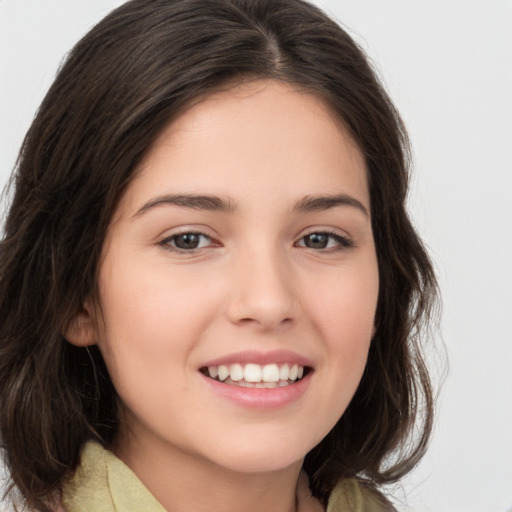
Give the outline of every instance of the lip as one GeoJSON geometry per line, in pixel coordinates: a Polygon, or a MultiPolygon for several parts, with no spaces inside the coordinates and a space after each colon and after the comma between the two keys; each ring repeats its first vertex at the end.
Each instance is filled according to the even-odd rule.
{"type": "Polygon", "coordinates": [[[209,378],[198,371],[199,375],[215,394],[245,408],[261,410],[275,409],[286,406],[300,399],[305,393],[309,386],[313,372],[311,371],[300,380],[287,386],[274,388],[247,388],[228,384],[209,378]]]}
{"type": "Polygon", "coordinates": [[[225,355],[205,362],[197,369],[213,366],[228,365],[239,363],[243,365],[252,363],[261,365],[274,364],[295,364],[309,368],[308,373],[301,379],[287,386],[274,388],[249,388],[227,384],[211,378],[198,371],[199,375],[215,394],[241,407],[258,410],[273,409],[285,406],[299,400],[308,388],[314,371],[314,365],[311,360],[290,350],[279,349],[281,350],[260,351],[250,350],[225,355]]]}
{"type": "Polygon", "coordinates": [[[313,364],[312,361],[300,355],[288,350],[275,350],[266,352],[256,351],[245,351],[231,354],[214,359],[201,364],[200,368],[211,366],[227,365],[239,363],[242,364],[248,364],[252,363],[261,365],[265,365],[274,363],[279,364],[283,364],[287,363],[291,364],[295,364],[306,367],[313,368],[313,364]]]}

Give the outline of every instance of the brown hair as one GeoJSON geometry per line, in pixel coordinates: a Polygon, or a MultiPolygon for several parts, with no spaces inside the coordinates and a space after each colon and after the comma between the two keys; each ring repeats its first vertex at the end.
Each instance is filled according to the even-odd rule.
{"type": "Polygon", "coordinates": [[[62,332],[80,310],[86,297],[95,294],[96,270],[107,226],[120,198],[140,160],[163,128],[193,101],[239,79],[266,78],[288,82],[323,98],[348,128],[365,156],[370,190],[373,229],[378,258],[380,282],[375,335],[362,381],[349,407],[327,437],[306,456],[304,467],[310,476],[312,492],[324,502],[339,478],[358,477],[374,485],[397,481],[417,463],[425,451],[432,423],[433,401],[431,385],[418,342],[432,308],[437,289],[431,263],[405,211],[408,178],[408,141],[402,122],[362,52],[346,32],[314,6],[300,0],[133,0],[116,9],[94,28],[73,48],[44,100],[22,146],[12,183],[14,192],[0,250],[0,435],[11,477],[29,505],[46,512],[49,496],[78,465],[81,446],[92,437],[109,444],[117,430],[117,396],[97,348],[78,348],[65,341],[62,332]]]}

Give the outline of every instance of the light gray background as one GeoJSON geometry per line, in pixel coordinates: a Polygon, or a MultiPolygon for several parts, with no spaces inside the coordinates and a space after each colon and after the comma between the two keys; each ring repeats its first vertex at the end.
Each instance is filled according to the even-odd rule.
{"type": "MultiPolygon", "coordinates": [[[[417,471],[397,490],[397,496],[407,495],[408,510],[427,512],[504,512],[512,508],[512,157],[512,0],[317,0],[350,30],[375,62],[410,131],[415,155],[415,172],[410,204],[416,224],[430,248],[440,277],[444,306],[444,317],[441,330],[452,363],[440,401],[440,409],[431,450],[417,471]]],[[[122,1],[111,0],[0,0],[0,186],[7,180],[23,136],[63,56],[86,30],[122,1]]]]}

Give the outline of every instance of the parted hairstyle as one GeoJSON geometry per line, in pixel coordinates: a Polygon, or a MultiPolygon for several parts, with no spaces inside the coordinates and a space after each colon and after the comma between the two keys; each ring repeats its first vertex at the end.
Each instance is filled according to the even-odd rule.
{"type": "Polygon", "coordinates": [[[313,494],[324,502],[339,478],[355,477],[374,487],[396,481],[413,468],[424,454],[432,425],[433,392],[420,345],[438,292],[431,262],[405,211],[409,166],[409,145],[403,123],[363,52],[338,24],[312,5],[300,0],[132,0],[117,8],[83,37],[68,55],[25,137],[11,181],[12,198],[0,247],[0,438],[11,479],[29,506],[42,511],[48,510],[48,499],[77,467],[82,446],[91,437],[109,445],[118,427],[118,398],[98,349],[74,347],[63,335],[88,297],[97,297],[96,274],[107,227],[118,203],[145,153],[164,128],[193,102],[223,88],[251,79],[271,79],[281,81],[322,98],[356,141],[365,158],[370,193],[372,226],[378,261],[380,286],[373,338],[364,375],[350,405],[326,438],[307,455],[303,467],[309,475],[313,494]]]}

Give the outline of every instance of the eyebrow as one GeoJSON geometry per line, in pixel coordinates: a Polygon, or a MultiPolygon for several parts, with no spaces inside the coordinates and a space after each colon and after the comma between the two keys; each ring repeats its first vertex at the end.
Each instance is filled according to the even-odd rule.
{"type": "Polygon", "coordinates": [[[297,202],[294,208],[294,212],[300,212],[319,211],[326,210],[340,206],[347,206],[355,208],[359,210],[367,216],[370,216],[368,211],[364,205],[357,199],[347,194],[334,194],[336,195],[318,196],[308,196],[297,202]]]}
{"type": "Polygon", "coordinates": [[[134,217],[140,216],[147,211],[155,207],[163,205],[173,205],[196,210],[217,211],[232,213],[237,209],[235,204],[229,200],[225,200],[219,197],[211,195],[173,194],[175,195],[163,195],[152,199],[143,205],[137,212],[134,217]]]}
{"type": "MultiPolygon", "coordinates": [[[[236,204],[231,200],[212,195],[176,194],[158,196],[152,199],[147,202],[137,211],[133,217],[140,216],[152,208],[164,205],[172,205],[197,210],[216,211],[232,213],[238,209],[236,204]]],[[[334,194],[336,195],[306,196],[294,205],[293,211],[299,213],[327,210],[340,206],[349,206],[357,209],[369,217],[368,209],[357,199],[347,194],[334,194]]]]}

